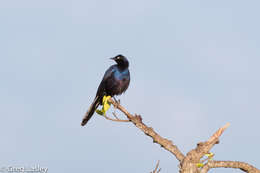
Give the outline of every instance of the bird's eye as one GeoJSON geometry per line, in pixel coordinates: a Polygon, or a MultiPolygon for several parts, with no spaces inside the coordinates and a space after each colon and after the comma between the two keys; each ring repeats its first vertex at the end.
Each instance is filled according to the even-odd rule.
{"type": "Polygon", "coordinates": [[[117,59],[118,60],[121,58],[118,56],[117,59]]]}

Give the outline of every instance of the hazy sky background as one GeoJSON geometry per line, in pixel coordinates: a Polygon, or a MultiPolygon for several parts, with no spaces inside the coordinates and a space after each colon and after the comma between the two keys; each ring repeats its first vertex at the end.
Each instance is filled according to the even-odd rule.
{"type": "MultiPolygon", "coordinates": [[[[0,150],[1,166],[33,166],[38,164],[43,167],[48,167],[51,173],[67,173],[71,172],[84,173],[89,172],[94,173],[121,172],[130,173],[137,172],[142,173],[152,171],[158,159],[163,173],[178,172],[178,163],[174,156],[163,149],[130,123],[119,123],[108,121],[96,114],[84,128],[80,126],[83,115],[94,98],[99,83],[106,69],[114,63],[109,58],[120,53],[128,57],[130,62],[131,82],[128,91],[120,97],[122,103],[130,112],[141,114],[145,123],[153,128],[164,137],[170,139],[185,153],[194,148],[198,142],[207,140],[218,128],[230,121],[231,125],[222,136],[220,143],[213,148],[216,160],[236,160],[248,162],[260,168],[260,125],[259,91],[260,85],[260,46],[259,0],[244,1],[240,0],[223,1],[191,0],[178,1],[170,0],[133,0],[129,1],[115,0],[77,0],[73,1],[59,0],[1,0],[0,5],[0,48],[0,77],[1,81],[0,90],[1,117],[0,126],[1,141],[0,150]]],[[[240,170],[224,169],[215,169],[210,172],[237,172],[240,170]]]]}

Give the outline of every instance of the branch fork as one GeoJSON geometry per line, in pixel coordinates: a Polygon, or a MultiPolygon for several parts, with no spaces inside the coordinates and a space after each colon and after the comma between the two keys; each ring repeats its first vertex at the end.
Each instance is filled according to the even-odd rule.
{"type": "MultiPolygon", "coordinates": [[[[149,127],[142,122],[142,117],[139,115],[133,115],[128,112],[123,106],[121,106],[119,102],[110,98],[108,101],[109,103],[113,104],[114,108],[120,110],[128,118],[125,120],[119,119],[115,113],[113,113],[115,119],[104,116],[108,120],[120,122],[131,122],[145,134],[153,139],[153,142],[158,144],[166,150],[173,154],[180,163],[179,167],[180,169],[179,173],[206,173],[212,168],[237,168],[245,172],[250,173],[260,173],[260,170],[249,164],[244,162],[232,161],[216,161],[212,160],[213,155],[202,161],[201,160],[206,154],[210,153],[211,148],[215,145],[219,143],[219,138],[223,133],[230,125],[229,123],[218,129],[207,141],[198,143],[196,148],[191,150],[185,155],[179,150],[177,146],[173,144],[173,142],[167,139],[162,137],[157,133],[156,133],[152,127],[149,127]],[[198,167],[198,163],[202,163],[208,161],[204,164],[198,167]]],[[[159,169],[159,162],[158,162],[155,169],[150,173],[159,173],[161,169],[159,169]]]]}

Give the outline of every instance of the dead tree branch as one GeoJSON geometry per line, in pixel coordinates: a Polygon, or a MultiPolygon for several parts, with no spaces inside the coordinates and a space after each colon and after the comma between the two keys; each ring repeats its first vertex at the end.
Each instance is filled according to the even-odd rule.
{"type": "Polygon", "coordinates": [[[161,161],[158,161],[154,170],[151,172],[149,173],[159,173],[161,170],[161,168],[159,168],[159,162],[161,161]]]}
{"type": "Polygon", "coordinates": [[[182,173],[189,172],[189,170],[192,170],[192,172],[200,172],[200,170],[197,165],[199,162],[200,164],[200,160],[205,154],[209,153],[210,150],[213,146],[219,142],[219,138],[227,127],[229,126],[229,123],[228,123],[217,131],[210,137],[208,141],[204,142],[198,143],[196,148],[190,151],[181,163],[181,167],[183,168],[180,172],[182,173]]]}
{"type": "Polygon", "coordinates": [[[210,170],[208,169],[215,168],[236,168],[248,173],[259,173],[260,171],[256,168],[249,164],[243,162],[235,161],[210,161],[202,168],[201,173],[206,173],[210,170]]]}
{"type": "Polygon", "coordinates": [[[124,120],[117,118],[118,117],[114,114],[113,114],[116,118],[116,119],[111,118],[106,115],[102,115],[108,120],[109,120],[117,122],[131,122],[128,120],[124,120]]]}
{"type": "MultiPolygon", "coordinates": [[[[124,107],[120,105],[120,103],[110,98],[109,101],[114,107],[124,113],[129,120],[122,120],[131,122],[148,136],[152,138],[154,143],[157,143],[166,150],[172,153],[180,163],[180,173],[206,173],[212,168],[221,168],[219,167],[228,168],[236,168],[240,169],[245,172],[250,173],[260,173],[260,170],[247,163],[235,161],[215,161],[211,160],[214,155],[212,154],[210,158],[201,161],[202,157],[209,153],[211,149],[214,145],[219,143],[219,138],[227,128],[230,124],[228,123],[224,126],[217,130],[206,142],[202,142],[198,143],[196,148],[188,152],[186,156],[179,150],[177,146],[173,144],[173,142],[167,139],[162,137],[153,130],[153,128],[146,126],[142,121],[142,117],[139,115],[133,115],[128,112],[124,107]],[[203,164],[206,160],[208,163],[203,164]],[[198,167],[198,164],[203,165],[198,167]]],[[[152,173],[158,173],[162,169],[158,169],[160,163],[158,162],[155,169],[152,173]]],[[[107,117],[104,117],[113,121],[123,121],[119,119],[114,115],[116,119],[112,119],[107,117]]]]}

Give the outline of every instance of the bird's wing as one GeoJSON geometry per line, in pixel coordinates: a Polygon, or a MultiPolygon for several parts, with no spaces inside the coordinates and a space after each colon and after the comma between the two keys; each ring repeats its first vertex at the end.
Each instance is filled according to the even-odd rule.
{"type": "Polygon", "coordinates": [[[116,70],[116,65],[112,65],[111,67],[107,69],[99,86],[97,91],[96,96],[100,96],[104,94],[105,90],[106,81],[110,79],[112,76],[113,78],[113,74],[116,70]]]}
{"type": "Polygon", "coordinates": [[[130,82],[130,72],[128,70],[128,74],[127,78],[124,79],[128,82],[124,85],[124,89],[123,87],[122,92],[124,92],[128,89],[130,82]]]}

